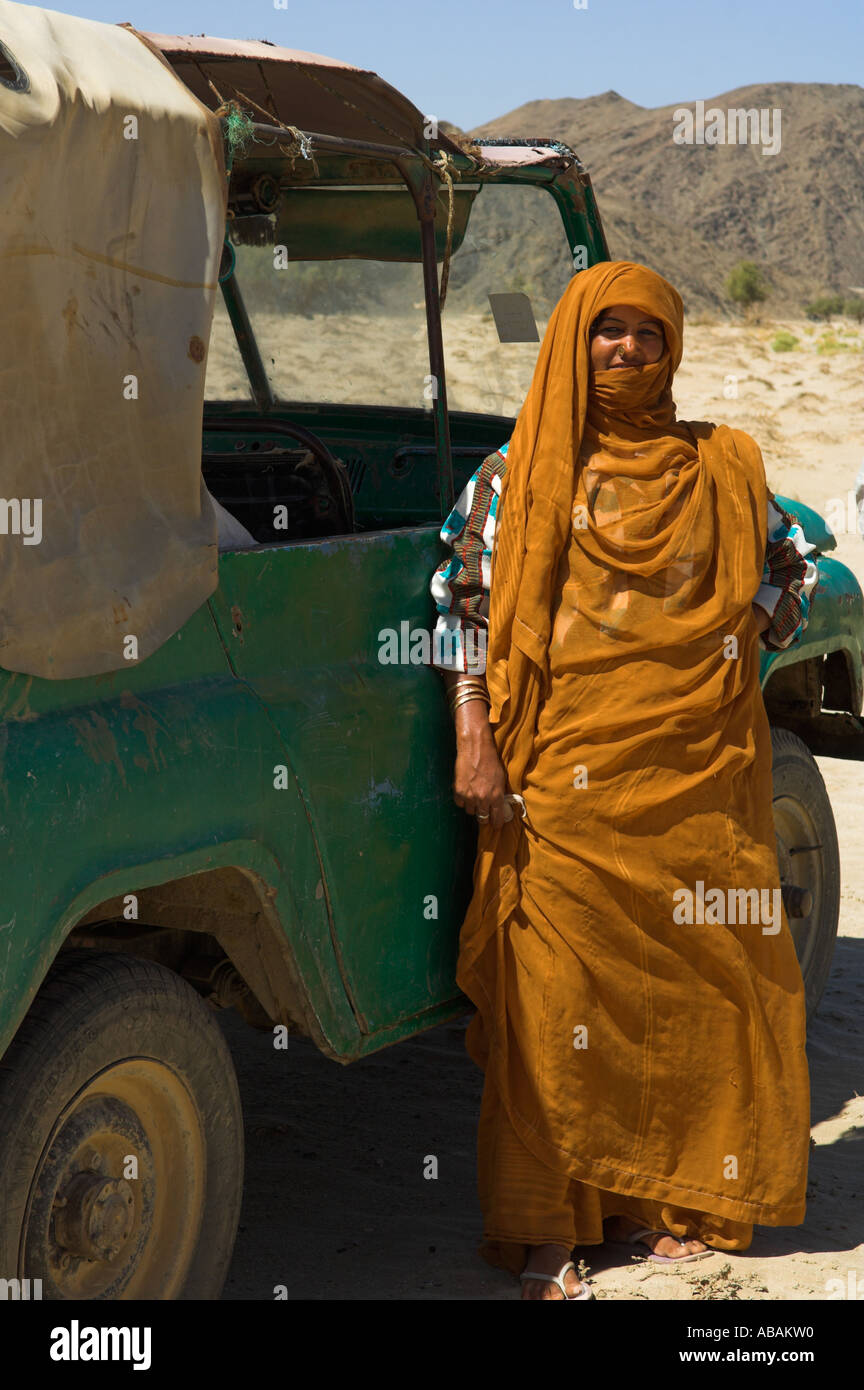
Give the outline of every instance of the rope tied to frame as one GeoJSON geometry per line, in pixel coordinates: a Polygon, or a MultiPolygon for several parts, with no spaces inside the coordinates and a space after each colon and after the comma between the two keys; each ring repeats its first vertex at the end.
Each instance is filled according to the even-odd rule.
{"type": "Polygon", "coordinates": [[[235,155],[244,155],[254,141],[254,122],[235,100],[223,101],[214,113],[216,117],[223,118],[225,122],[225,131],[228,150],[228,166],[229,172],[235,155]]]}
{"type": "Polygon", "coordinates": [[[310,139],[308,135],[295,126],[286,124],[285,129],[292,135],[295,148],[287,152],[280,141],[279,146],[280,150],[289,161],[293,172],[298,159],[311,162],[313,174],[317,177],[320,173],[313,153],[310,139]]]}
{"type": "Polygon", "coordinates": [[[452,159],[446,150],[440,150],[440,161],[432,161],[433,165],[445,181],[448,192],[448,210],[445,248],[442,266],[439,299],[440,310],[444,309],[449,279],[455,206],[455,195],[453,181],[453,176],[460,177],[460,171],[452,163],[452,159]]]}
{"type": "Polygon", "coordinates": [[[231,87],[237,97],[265,117],[268,124],[278,127],[291,137],[294,149],[286,149],[278,137],[274,136],[273,140],[268,142],[258,141],[269,146],[278,145],[279,151],[289,160],[293,172],[298,158],[310,162],[314,176],[319,176],[319,169],[312,150],[311,142],[307,134],[294,125],[283,123],[269,111],[237,88],[231,87]]]}

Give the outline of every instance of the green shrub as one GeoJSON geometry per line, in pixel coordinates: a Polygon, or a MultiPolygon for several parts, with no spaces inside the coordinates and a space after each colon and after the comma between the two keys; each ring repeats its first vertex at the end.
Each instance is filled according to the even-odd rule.
{"type": "Polygon", "coordinates": [[[820,354],[833,354],[843,351],[849,351],[851,347],[850,343],[840,341],[832,330],[826,330],[820,336],[816,344],[816,351],[820,354]]]}
{"type": "Polygon", "coordinates": [[[779,330],[771,342],[772,349],[776,352],[783,352],[792,350],[799,345],[799,339],[790,332],[786,330],[779,330]]]}
{"type": "Polygon", "coordinates": [[[732,269],[725,283],[725,292],[733,302],[745,308],[765,300],[768,295],[768,287],[762,272],[757,264],[751,261],[741,261],[732,269]]]}
{"type": "Polygon", "coordinates": [[[843,295],[839,293],[832,293],[819,296],[811,302],[805,306],[805,313],[809,319],[826,320],[832,317],[840,315],[844,312],[845,302],[843,295]]]}

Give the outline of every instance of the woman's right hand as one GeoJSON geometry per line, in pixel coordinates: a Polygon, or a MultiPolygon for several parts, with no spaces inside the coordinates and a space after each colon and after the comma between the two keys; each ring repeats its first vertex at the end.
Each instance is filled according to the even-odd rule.
{"type": "Polygon", "coordinates": [[[513,817],[512,806],[506,801],[507,791],[506,774],[496,749],[485,702],[479,699],[469,701],[458,707],[456,714],[457,751],[453,787],[454,801],[470,814],[486,817],[496,830],[513,817]]]}

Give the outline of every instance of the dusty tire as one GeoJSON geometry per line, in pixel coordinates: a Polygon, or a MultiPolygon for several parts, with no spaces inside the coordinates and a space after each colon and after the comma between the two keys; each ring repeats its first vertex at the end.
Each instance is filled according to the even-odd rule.
{"type": "Polygon", "coordinates": [[[41,1278],[43,1299],[218,1299],[234,1245],[243,1186],[243,1129],[239,1094],[231,1057],[210,1010],[186,982],[159,964],[120,955],[75,951],[61,957],[45,981],[0,1066],[0,1277],[41,1278]]]}
{"type": "Polygon", "coordinates": [[[772,728],[773,764],[773,807],[781,880],[810,890],[813,898],[812,910],[804,917],[790,917],[789,922],[804,980],[808,1020],[815,1013],[829,977],[838,926],[840,899],[840,862],[835,823],[826,787],[813,755],[802,740],[788,730],[772,728]]]}

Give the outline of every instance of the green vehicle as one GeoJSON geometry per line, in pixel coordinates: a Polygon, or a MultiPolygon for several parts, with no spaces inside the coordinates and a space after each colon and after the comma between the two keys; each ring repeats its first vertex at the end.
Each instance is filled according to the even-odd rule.
{"type": "MultiPolygon", "coordinates": [[[[140,660],[92,658],[93,671],[53,677],[32,657],[0,673],[3,818],[0,940],[0,1280],[39,1281],[44,1299],[218,1299],[231,1257],[243,1186],[242,1118],[235,1073],[215,1015],[230,1007],[275,1040],[301,1034],[342,1064],[466,1012],[454,979],[457,937],[472,882],[473,826],[451,799],[453,739],[442,683],[429,663],[430,575],[443,554],[439,526],[477,464],[509,437],[528,384],[544,322],[574,270],[610,256],[588,175],[571,149],[550,139],[458,143],[374,74],[268,45],[147,35],[152,60],[222,124],[227,162],[227,236],[218,261],[221,296],[198,359],[207,376],[203,410],[192,392],[186,410],[208,491],[251,537],[243,549],[221,549],[209,594],[140,660]]],[[[819,549],[820,581],[803,641],[783,653],[763,653],[762,683],[775,741],[775,804],[781,877],[812,1011],[826,983],[839,913],[839,861],[832,813],[813,754],[862,758],[862,592],[850,571],[828,555],[834,539],[815,512],[781,497],[819,549]]],[[[23,100],[27,58],[4,36],[4,86],[23,100]]],[[[91,398],[75,439],[99,428],[101,404],[91,398]]],[[[39,451],[42,421],[31,420],[26,451],[39,451]]],[[[109,245],[93,264],[118,263],[109,245]]],[[[141,527],[155,509],[142,493],[141,527]]]]}

